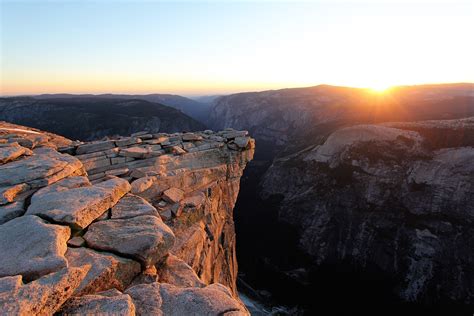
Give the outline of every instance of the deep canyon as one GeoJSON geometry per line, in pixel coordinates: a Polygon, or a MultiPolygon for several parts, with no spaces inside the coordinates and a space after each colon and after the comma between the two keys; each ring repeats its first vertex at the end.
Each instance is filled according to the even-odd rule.
{"type": "MultiPolygon", "coordinates": [[[[33,145],[30,134],[17,136],[5,135],[5,148],[20,145],[8,151],[23,152],[3,166],[7,167],[40,155],[50,142],[64,155],[71,155],[82,164],[70,176],[89,177],[73,188],[98,186],[116,175],[131,182],[130,195],[136,195],[151,205],[175,236],[174,246],[165,248],[171,255],[161,255],[152,260],[157,272],[152,274],[145,258],[126,252],[124,258],[142,263],[117,289],[126,293],[133,280],[154,277],[154,281],[205,289],[215,281],[229,288],[209,295],[227,295],[230,308],[246,314],[238,298],[237,288],[245,295],[260,302],[266,308],[248,309],[256,315],[273,313],[314,315],[328,309],[331,314],[396,314],[414,312],[430,315],[471,315],[474,306],[473,241],[474,187],[474,84],[449,84],[397,87],[383,94],[363,89],[327,86],[243,93],[220,97],[196,113],[148,96],[47,96],[22,98],[4,98],[0,100],[0,119],[81,140],[103,140],[90,143],[75,142],[39,131],[53,140],[33,145]],[[179,188],[184,196],[174,201],[164,193],[171,188],[179,188]],[[71,110],[86,124],[63,120],[71,110]]],[[[38,190],[31,198],[31,184],[23,180],[18,183],[8,183],[8,187],[27,183],[29,195],[19,189],[6,205],[19,202],[27,204],[12,214],[29,213],[38,190]]],[[[85,225],[66,223],[83,238],[95,223],[114,224],[114,207],[109,205],[106,217],[85,225]]],[[[121,254],[113,245],[105,247],[91,237],[85,238],[88,248],[121,254]]],[[[180,289],[159,289],[162,296],[182,305],[180,289]]],[[[39,217],[54,224],[64,225],[64,219],[33,210],[39,217]]],[[[97,282],[90,294],[115,287],[97,282]]],[[[65,185],[46,183],[61,192],[71,190],[66,180],[65,185]]],[[[138,203],[121,197],[117,203],[138,203]]],[[[208,296],[195,291],[198,297],[208,296]]],[[[156,308],[166,310],[165,304],[156,308]]]]}

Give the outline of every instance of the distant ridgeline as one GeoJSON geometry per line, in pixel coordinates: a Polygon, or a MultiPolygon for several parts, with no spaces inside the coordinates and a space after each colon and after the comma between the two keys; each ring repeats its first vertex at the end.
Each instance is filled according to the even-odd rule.
{"type": "Polygon", "coordinates": [[[0,119],[10,122],[38,128],[59,134],[75,140],[92,140],[115,135],[128,135],[146,129],[153,133],[164,132],[197,131],[206,129],[204,125],[177,109],[161,104],[138,99],[134,99],[103,97],[90,97],[86,96],[62,98],[58,96],[48,99],[41,98],[23,97],[0,98],[0,119]]]}

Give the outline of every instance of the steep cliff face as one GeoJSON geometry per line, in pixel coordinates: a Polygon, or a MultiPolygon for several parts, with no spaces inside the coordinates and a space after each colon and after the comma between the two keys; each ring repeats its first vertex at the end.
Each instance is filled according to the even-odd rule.
{"type": "Polygon", "coordinates": [[[474,259],[472,248],[474,244],[474,118],[458,120],[434,121],[407,123],[390,123],[379,125],[360,125],[337,130],[323,141],[293,155],[277,159],[266,173],[263,182],[263,195],[266,199],[272,196],[279,199],[279,219],[297,227],[299,234],[299,244],[302,250],[311,256],[316,266],[346,263],[356,267],[358,271],[382,273],[385,279],[394,281],[391,289],[402,301],[435,304],[442,302],[455,302],[463,304],[472,304],[474,299],[474,277],[472,270],[474,259]]]}
{"type": "Polygon", "coordinates": [[[128,137],[91,143],[76,143],[39,131],[4,123],[0,126],[0,252],[0,311],[11,314],[50,314],[56,312],[64,314],[110,313],[125,315],[248,315],[247,311],[238,298],[236,287],[235,239],[232,212],[239,189],[239,181],[246,164],[253,157],[254,141],[243,131],[228,130],[216,133],[210,131],[179,134],[151,134],[144,132],[128,137]]]}

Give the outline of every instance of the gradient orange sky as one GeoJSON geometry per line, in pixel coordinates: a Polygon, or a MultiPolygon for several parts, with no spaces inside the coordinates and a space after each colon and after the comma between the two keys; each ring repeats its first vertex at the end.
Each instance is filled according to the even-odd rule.
{"type": "Polygon", "coordinates": [[[360,2],[324,1],[299,3],[287,2],[198,3],[89,1],[85,2],[27,1],[1,1],[0,94],[7,95],[50,93],[171,93],[187,95],[202,95],[326,84],[377,88],[391,85],[454,82],[474,82],[474,42],[471,37],[474,26],[474,1],[394,1],[360,2]]]}

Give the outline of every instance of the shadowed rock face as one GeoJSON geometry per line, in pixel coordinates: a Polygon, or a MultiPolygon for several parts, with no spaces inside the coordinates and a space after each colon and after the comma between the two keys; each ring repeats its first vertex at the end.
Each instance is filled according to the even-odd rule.
{"type": "Polygon", "coordinates": [[[38,99],[22,97],[0,98],[0,120],[6,121],[38,128],[59,134],[75,140],[92,140],[114,135],[128,135],[145,129],[151,132],[166,132],[193,131],[205,129],[204,125],[195,120],[178,110],[159,103],[155,103],[137,99],[129,99],[90,97],[77,97],[71,96],[66,98],[38,99]]]}
{"type": "Polygon", "coordinates": [[[453,302],[472,305],[474,298],[473,250],[474,240],[474,118],[459,120],[433,121],[406,123],[389,123],[381,125],[360,125],[334,131],[325,141],[293,155],[277,159],[266,173],[262,183],[264,198],[279,197],[279,219],[297,227],[300,248],[311,257],[315,266],[348,263],[359,270],[370,273],[376,270],[393,282],[391,290],[403,301],[428,303],[453,302]],[[454,141],[449,142],[441,135],[449,133],[454,141]]]}
{"type": "Polygon", "coordinates": [[[13,148],[5,153],[0,165],[0,251],[0,313],[35,314],[102,314],[125,315],[146,314],[148,307],[154,304],[155,315],[192,315],[196,313],[207,315],[227,314],[248,316],[248,312],[239,300],[236,289],[237,265],[235,255],[235,239],[232,211],[238,193],[240,177],[248,161],[252,159],[255,144],[245,131],[228,130],[216,133],[210,131],[180,134],[152,134],[144,131],[130,137],[90,143],[56,141],[54,137],[19,126],[16,131],[18,135],[4,134],[0,123],[0,143],[13,148]],[[146,297],[137,298],[132,288],[158,287],[159,291],[146,291],[146,297]],[[33,144],[27,143],[31,134],[44,139],[33,144]],[[128,155],[130,146],[139,148],[140,155],[128,155]],[[23,148],[22,143],[31,145],[23,148]],[[22,280],[31,282],[23,285],[22,280]]]}

